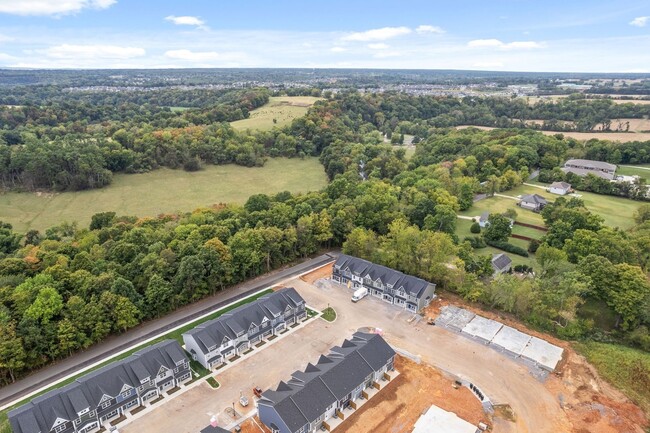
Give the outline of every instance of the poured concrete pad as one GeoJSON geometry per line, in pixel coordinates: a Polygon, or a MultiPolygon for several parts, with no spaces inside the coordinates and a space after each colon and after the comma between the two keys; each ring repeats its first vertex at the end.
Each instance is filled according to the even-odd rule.
{"type": "Polygon", "coordinates": [[[532,337],[511,327],[504,325],[495,336],[492,340],[492,344],[496,345],[517,356],[521,354],[532,337]]]}
{"type": "Polygon", "coordinates": [[[477,427],[460,418],[456,414],[444,410],[435,406],[431,406],[416,422],[412,433],[476,433],[477,427]]]}
{"type": "Polygon", "coordinates": [[[441,309],[440,315],[435,320],[436,324],[448,327],[458,331],[461,331],[476,315],[470,311],[453,306],[446,306],[441,309]]]}
{"type": "Polygon", "coordinates": [[[502,324],[493,320],[478,316],[476,316],[463,328],[463,332],[483,340],[486,342],[490,342],[502,327],[502,324]]]}
{"type": "Polygon", "coordinates": [[[561,359],[563,354],[563,350],[562,348],[549,343],[536,337],[532,337],[527,345],[521,354],[525,358],[537,363],[542,367],[550,371],[554,370],[561,359]]]}

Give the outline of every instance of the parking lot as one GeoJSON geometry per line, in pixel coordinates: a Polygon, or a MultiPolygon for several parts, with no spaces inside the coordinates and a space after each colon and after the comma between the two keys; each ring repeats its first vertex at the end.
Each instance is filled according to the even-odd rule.
{"type": "MultiPolygon", "coordinates": [[[[221,386],[213,390],[206,382],[189,390],[122,428],[125,433],[197,432],[208,424],[211,416],[217,414],[223,426],[229,424],[234,420],[223,411],[239,399],[240,390],[251,399],[251,388],[256,385],[266,389],[289,377],[293,371],[300,369],[356,331],[365,327],[380,328],[389,343],[421,358],[424,362],[471,381],[481,388],[494,403],[510,404],[516,415],[516,422],[495,419],[495,432],[561,432],[570,431],[567,420],[556,399],[541,383],[529,374],[527,367],[476,342],[435,326],[428,326],[424,320],[413,320],[413,315],[375,298],[367,297],[356,303],[350,302],[351,290],[329,282],[318,281],[313,285],[298,278],[287,284],[295,287],[311,307],[321,310],[331,305],[336,311],[337,317],[333,323],[314,318],[305,326],[269,345],[238,364],[215,375],[221,386]]],[[[343,425],[339,432],[354,430],[343,425]]],[[[243,412],[236,402],[236,410],[243,412]]]]}

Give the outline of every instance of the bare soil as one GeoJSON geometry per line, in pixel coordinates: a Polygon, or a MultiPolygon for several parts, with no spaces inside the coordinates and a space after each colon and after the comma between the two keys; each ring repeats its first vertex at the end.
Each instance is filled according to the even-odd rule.
{"type": "Polygon", "coordinates": [[[332,263],[323,266],[312,271],[311,272],[300,277],[300,279],[310,284],[314,284],[315,281],[322,278],[327,278],[331,276],[332,272],[332,263]]]}
{"type": "Polygon", "coordinates": [[[363,433],[406,433],[412,431],[414,425],[417,420],[431,405],[435,405],[445,410],[453,412],[463,419],[475,425],[483,421],[491,426],[491,420],[483,411],[482,406],[478,399],[466,387],[453,388],[453,380],[444,376],[437,370],[425,364],[418,364],[405,358],[397,356],[395,364],[396,368],[401,374],[376,395],[365,405],[347,419],[337,428],[336,432],[363,433]]]}
{"type": "Polygon", "coordinates": [[[269,429],[259,420],[258,416],[254,416],[254,417],[247,420],[243,422],[240,426],[242,433],[271,433],[269,429]]]}

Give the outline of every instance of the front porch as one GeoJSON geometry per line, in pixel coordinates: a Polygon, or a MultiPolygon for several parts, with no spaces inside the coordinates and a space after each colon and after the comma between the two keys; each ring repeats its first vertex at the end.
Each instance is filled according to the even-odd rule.
{"type": "Polygon", "coordinates": [[[337,428],[341,424],[349,417],[365,405],[387,385],[400,375],[400,374],[396,369],[383,374],[381,379],[379,381],[373,382],[372,386],[363,390],[360,398],[350,402],[349,406],[342,410],[337,410],[334,416],[323,423],[323,426],[330,432],[337,428]]]}

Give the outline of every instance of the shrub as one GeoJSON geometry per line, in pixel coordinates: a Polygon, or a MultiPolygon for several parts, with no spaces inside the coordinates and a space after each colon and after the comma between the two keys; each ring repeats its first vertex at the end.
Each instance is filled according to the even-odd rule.
{"type": "Polygon", "coordinates": [[[471,226],[470,228],[470,232],[475,234],[479,234],[481,232],[481,228],[479,224],[480,223],[474,222],[471,226]]]}
{"type": "Polygon", "coordinates": [[[525,257],[529,256],[528,252],[522,248],[504,241],[492,241],[486,239],[485,242],[489,245],[502,250],[508,252],[525,257]]]}
{"type": "Polygon", "coordinates": [[[469,236],[464,238],[464,240],[469,242],[473,249],[485,248],[487,245],[485,241],[482,237],[476,236],[469,236]]]}
{"type": "Polygon", "coordinates": [[[535,239],[531,239],[529,243],[528,250],[529,253],[535,253],[539,247],[541,243],[539,240],[535,239]]]}
{"type": "Polygon", "coordinates": [[[513,269],[515,271],[513,272],[522,273],[531,273],[533,272],[533,268],[529,266],[524,264],[519,264],[521,265],[515,265],[513,269]]]}

